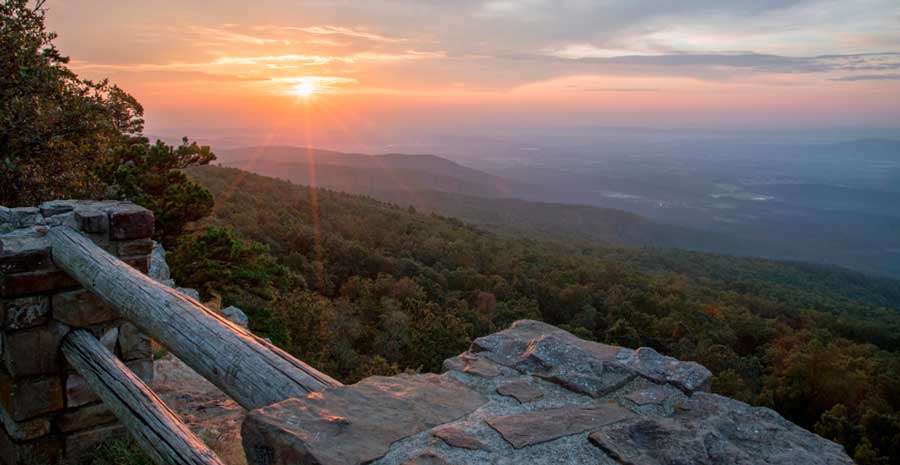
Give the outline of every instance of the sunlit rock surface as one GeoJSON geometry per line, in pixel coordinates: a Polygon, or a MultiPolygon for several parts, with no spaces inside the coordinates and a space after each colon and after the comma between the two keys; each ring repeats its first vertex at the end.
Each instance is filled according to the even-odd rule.
{"type": "Polygon", "coordinates": [[[585,341],[555,327],[539,322],[522,320],[509,329],[474,341],[470,350],[445,362],[445,374],[370,378],[359,383],[287,401],[250,412],[243,425],[243,441],[250,465],[322,464],[327,465],[372,463],[378,465],[453,464],[539,465],[548,464],[812,464],[853,464],[837,445],[788,422],[770,409],[758,408],[708,392],[711,373],[699,364],[674,360],[648,348],[633,350],[585,341]]]}

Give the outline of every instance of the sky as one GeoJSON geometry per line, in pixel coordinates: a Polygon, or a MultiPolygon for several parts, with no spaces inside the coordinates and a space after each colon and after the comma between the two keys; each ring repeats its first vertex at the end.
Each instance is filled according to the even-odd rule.
{"type": "Polygon", "coordinates": [[[108,78],[136,96],[145,107],[148,132],[189,132],[222,136],[243,133],[272,137],[364,138],[368,134],[402,137],[418,131],[508,126],[610,125],[660,127],[899,127],[900,118],[900,4],[895,0],[824,1],[820,0],[624,0],[367,0],[363,1],[237,0],[48,0],[48,27],[58,33],[57,46],[72,59],[70,66],[84,78],[108,78]]]}

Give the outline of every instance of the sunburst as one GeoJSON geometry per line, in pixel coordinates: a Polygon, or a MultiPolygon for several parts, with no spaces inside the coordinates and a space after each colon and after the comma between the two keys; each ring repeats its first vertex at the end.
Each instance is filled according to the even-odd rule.
{"type": "Polygon", "coordinates": [[[317,90],[317,87],[315,83],[309,80],[300,82],[291,88],[290,93],[293,95],[300,97],[307,98],[315,94],[317,90]]]}

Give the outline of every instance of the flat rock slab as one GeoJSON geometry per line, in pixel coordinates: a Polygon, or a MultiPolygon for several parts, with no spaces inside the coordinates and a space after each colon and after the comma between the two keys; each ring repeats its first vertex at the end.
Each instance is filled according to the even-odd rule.
{"type": "Polygon", "coordinates": [[[500,385],[497,389],[497,393],[506,396],[513,397],[521,403],[526,403],[531,402],[540,398],[544,395],[543,391],[530,383],[521,380],[519,381],[513,381],[500,385]]]}
{"type": "Polygon", "coordinates": [[[531,320],[518,320],[508,329],[490,335],[475,339],[470,352],[483,353],[482,355],[502,365],[509,366],[514,366],[528,349],[532,342],[538,339],[552,337],[562,345],[577,348],[598,360],[613,360],[623,349],[619,347],[583,340],[566,331],[545,323],[531,320]]]}
{"type": "Polygon", "coordinates": [[[634,391],[624,396],[624,398],[629,400],[640,406],[654,404],[652,405],[657,405],[661,404],[672,395],[672,392],[661,386],[653,386],[648,388],[634,391]]]}
{"type": "Polygon", "coordinates": [[[709,391],[712,375],[710,371],[696,362],[685,362],[660,354],[652,348],[643,347],[636,350],[624,349],[617,357],[617,361],[633,370],[641,376],[659,383],[668,383],[689,394],[695,391],[709,391]]]}
{"type": "Polygon", "coordinates": [[[446,360],[443,364],[445,371],[453,370],[484,378],[494,378],[503,374],[502,367],[491,361],[473,354],[465,353],[458,356],[446,360]]]}
{"type": "Polygon", "coordinates": [[[667,465],[676,463],[720,465],[733,464],[802,465],[849,465],[853,463],[840,447],[792,424],[769,409],[748,406],[744,403],[713,394],[697,393],[670,417],[643,417],[606,426],[590,434],[588,439],[618,463],[634,465],[667,465]]]}
{"type": "Polygon", "coordinates": [[[442,440],[451,447],[473,450],[489,450],[491,449],[478,439],[472,434],[456,426],[449,426],[438,429],[433,432],[434,436],[442,440]]]}
{"type": "Polygon", "coordinates": [[[637,375],[618,364],[607,362],[590,362],[586,363],[574,363],[570,365],[561,365],[542,373],[534,373],[539,377],[564,387],[572,391],[598,398],[611,393],[621,388],[634,379],[637,375]]]}
{"type": "Polygon", "coordinates": [[[634,417],[633,413],[616,404],[604,403],[595,403],[587,405],[576,405],[507,416],[489,418],[485,420],[489,425],[502,435],[504,439],[517,449],[567,436],[584,432],[634,417]]]}
{"type": "Polygon", "coordinates": [[[509,329],[474,340],[470,351],[456,358],[477,356],[524,373],[540,377],[576,392],[597,398],[605,396],[623,387],[636,377],[640,376],[661,384],[668,383],[687,393],[709,390],[712,373],[701,365],[693,362],[684,362],[662,355],[650,348],[634,350],[583,340],[563,330],[541,322],[522,320],[514,323],[509,329]]]}
{"type": "Polygon", "coordinates": [[[250,463],[272,465],[305,464],[314,465],[346,465],[367,463],[383,456],[394,442],[469,414],[486,402],[486,398],[462,384],[449,378],[436,375],[402,375],[394,377],[371,377],[351,386],[344,386],[313,394],[301,399],[291,399],[250,412],[242,427],[243,441],[250,463]]]}
{"type": "Polygon", "coordinates": [[[431,452],[427,452],[422,454],[407,461],[402,465],[450,465],[450,463],[440,456],[431,452]]]}

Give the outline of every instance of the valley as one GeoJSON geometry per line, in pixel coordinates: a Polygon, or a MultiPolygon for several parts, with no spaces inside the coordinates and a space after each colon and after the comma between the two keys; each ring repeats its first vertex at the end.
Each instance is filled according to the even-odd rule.
{"type": "Polygon", "coordinates": [[[547,238],[594,241],[623,245],[674,248],[843,266],[872,274],[900,277],[900,183],[900,167],[892,157],[900,151],[900,141],[870,140],[812,145],[745,144],[740,141],[636,142],[630,139],[613,144],[596,144],[605,148],[599,156],[593,148],[571,147],[544,148],[513,157],[472,155],[451,157],[478,170],[434,155],[365,155],[287,147],[261,147],[223,150],[219,160],[224,164],[297,182],[362,194],[431,212],[457,217],[490,228],[523,229],[547,238]],[[802,168],[815,162],[815,171],[802,168]]]}

